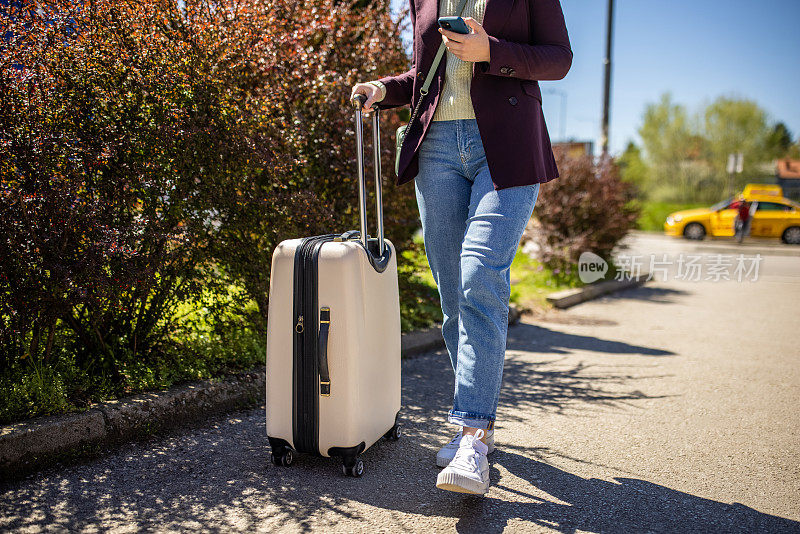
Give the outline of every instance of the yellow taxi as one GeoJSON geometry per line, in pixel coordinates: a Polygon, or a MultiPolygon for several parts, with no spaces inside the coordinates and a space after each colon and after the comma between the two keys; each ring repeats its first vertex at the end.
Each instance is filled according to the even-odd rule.
{"type": "Polygon", "coordinates": [[[667,235],[680,236],[688,239],[701,240],[708,236],[715,238],[734,237],[734,224],[741,202],[749,202],[756,207],[752,219],[750,233],[751,237],[779,238],[786,244],[800,244],[800,204],[784,197],[780,186],[771,184],[748,184],[740,194],[720,202],[708,208],[700,208],[678,211],[669,215],[664,224],[664,230],[667,235]]]}

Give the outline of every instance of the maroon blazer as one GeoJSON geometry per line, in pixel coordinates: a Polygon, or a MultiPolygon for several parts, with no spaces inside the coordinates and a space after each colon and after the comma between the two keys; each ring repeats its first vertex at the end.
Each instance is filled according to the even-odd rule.
{"type": "MultiPolygon", "coordinates": [[[[490,61],[473,63],[473,76],[470,93],[490,172],[496,189],[547,182],[559,176],[541,106],[541,93],[537,80],[561,80],[570,69],[573,56],[559,0],[487,0],[483,26],[489,36],[490,61]]],[[[409,0],[414,37],[411,71],[379,79],[386,87],[386,97],[377,105],[382,110],[417,103],[420,88],[442,40],[438,32],[439,0],[409,0]]],[[[418,150],[426,135],[442,89],[447,57],[445,53],[420,110],[419,116],[406,135],[400,157],[398,185],[411,181],[418,175],[418,150]]]]}

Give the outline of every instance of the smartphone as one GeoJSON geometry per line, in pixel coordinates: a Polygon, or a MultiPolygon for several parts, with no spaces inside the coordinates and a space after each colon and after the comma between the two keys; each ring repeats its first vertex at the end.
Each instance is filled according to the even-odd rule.
{"type": "Polygon", "coordinates": [[[439,26],[443,29],[455,32],[461,34],[467,34],[471,33],[470,28],[460,16],[447,16],[445,17],[439,17],[438,22],[439,26]]]}

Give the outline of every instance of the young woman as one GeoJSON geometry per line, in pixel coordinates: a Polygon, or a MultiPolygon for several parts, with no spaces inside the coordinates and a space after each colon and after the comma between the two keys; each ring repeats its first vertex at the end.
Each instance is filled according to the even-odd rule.
{"type": "Polygon", "coordinates": [[[540,184],[556,178],[558,174],[541,108],[541,94],[537,80],[559,80],[566,75],[572,63],[572,53],[559,0],[466,0],[462,15],[472,32],[466,35],[438,29],[437,17],[454,15],[460,0],[410,0],[414,38],[411,71],[354,86],[352,92],[367,95],[364,112],[369,112],[375,102],[382,110],[416,103],[423,98],[418,119],[409,126],[400,156],[398,185],[413,180],[421,219],[426,255],[440,294],[443,317],[442,332],[455,374],[454,402],[447,419],[461,429],[437,455],[437,465],[446,468],[437,477],[437,488],[484,495],[489,488],[487,455],[495,449],[493,433],[505,355],[510,289],[510,266],[537,199],[540,184]],[[426,96],[419,93],[442,41],[448,47],[426,96]]]}

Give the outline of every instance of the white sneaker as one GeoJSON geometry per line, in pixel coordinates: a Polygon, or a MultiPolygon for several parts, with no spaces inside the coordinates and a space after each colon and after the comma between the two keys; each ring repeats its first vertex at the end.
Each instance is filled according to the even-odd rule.
{"type": "MultiPolygon", "coordinates": [[[[436,465],[439,467],[446,467],[453,459],[459,447],[459,445],[462,435],[460,430],[451,441],[439,450],[436,459],[436,465]]],[[[484,431],[486,436],[486,442],[488,449],[487,455],[495,451],[494,434],[494,430],[489,431],[484,431]]]]}
{"type": "Polygon", "coordinates": [[[486,431],[479,429],[474,436],[468,435],[461,438],[458,449],[452,461],[438,474],[436,487],[440,489],[457,492],[483,495],[489,491],[489,467],[486,455],[488,448],[481,440],[486,431]]]}

